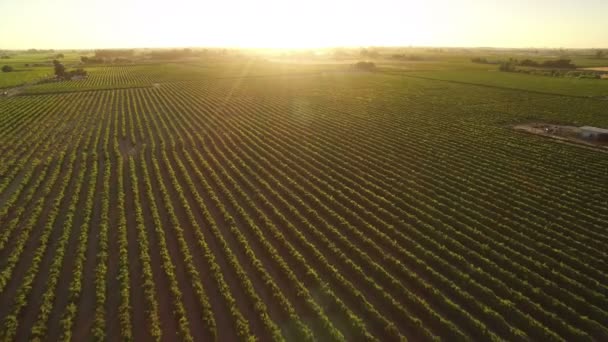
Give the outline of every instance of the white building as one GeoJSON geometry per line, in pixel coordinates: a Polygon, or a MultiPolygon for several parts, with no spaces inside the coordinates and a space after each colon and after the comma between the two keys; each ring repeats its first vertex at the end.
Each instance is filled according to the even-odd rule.
{"type": "Polygon", "coordinates": [[[597,141],[608,141],[608,129],[599,128],[597,127],[587,126],[584,126],[580,127],[580,135],[583,139],[597,141]]]}

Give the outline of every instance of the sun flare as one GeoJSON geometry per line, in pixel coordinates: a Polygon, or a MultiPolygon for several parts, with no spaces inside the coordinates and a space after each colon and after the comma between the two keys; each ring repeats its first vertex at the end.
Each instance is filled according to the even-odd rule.
{"type": "Polygon", "coordinates": [[[95,1],[59,0],[51,2],[22,0],[0,2],[0,10],[3,15],[0,25],[0,32],[19,33],[3,35],[0,48],[101,48],[208,46],[295,48],[337,46],[500,46],[505,47],[542,46],[598,47],[608,44],[605,33],[608,29],[608,23],[602,15],[608,11],[608,2],[597,3],[592,11],[581,15],[579,5],[565,3],[557,6],[550,0],[540,0],[533,3],[521,0],[508,2],[465,0],[458,1],[444,0],[417,1],[413,0],[338,1],[288,1],[268,0],[252,1],[238,0],[216,1],[182,0],[163,1],[153,0],[115,0],[95,1]],[[16,15],[6,13],[28,13],[27,25],[16,15]]]}

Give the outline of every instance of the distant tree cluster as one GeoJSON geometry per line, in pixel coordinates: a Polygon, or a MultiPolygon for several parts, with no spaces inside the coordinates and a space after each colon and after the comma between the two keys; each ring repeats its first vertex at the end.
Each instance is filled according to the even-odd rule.
{"type": "Polygon", "coordinates": [[[87,56],[81,56],[81,62],[84,64],[92,64],[115,63],[131,63],[132,59],[135,54],[135,50],[131,49],[101,49],[99,50],[95,50],[95,55],[91,57],[87,56]]]}
{"type": "Polygon", "coordinates": [[[602,73],[597,71],[561,69],[518,69],[513,72],[523,73],[533,75],[541,76],[560,77],[568,78],[591,79],[601,79],[602,73]]]}
{"type": "Polygon", "coordinates": [[[425,58],[421,56],[415,55],[409,54],[411,55],[401,54],[392,54],[391,57],[392,59],[410,61],[421,61],[425,60],[425,58]]]}
{"type": "Polygon", "coordinates": [[[608,54],[602,50],[597,50],[596,53],[595,57],[599,59],[605,58],[604,57],[608,54]]]}
{"type": "Polygon", "coordinates": [[[53,65],[52,63],[27,63],[23,65],[26,67],[47,67],[53,65]]]}
{"type": "Polygon", "coordinates": [[[532,75],[556,77],[574,78],[601,79],[601,72],[590,71],[572,70],[577,67],[568,59],[563,59],[552,61],[547,61],[540,63],[530,60],[529,59],[520,61],[512,59],[500,63],[499,70],[506,72],[512,72],[523,73],[532,75]],[[528,68],[517,68],[517,66],[530,67],[528,68]]]}
{"type": "Polygon", "coordinates": [[[8,65],[5,65],[1,68],[2,72],[10,72],[14,71],[14,68],[13,67],[8,65]]]}
{"type": "Polygon", "coordinates": [[[98,49],[100,50],[95,50],[95,58],[102,59],[108,59],[112,60],[112,59],[121,57],[126,58],[132,58],[135,54],[135,50],[131,49],[98,49]]]}
{"type": "Polygon", "coordinates": [[[501,64],[501,62],[499,61],[491,61],[483,57],[475,57],[471,59],[472,64],[473,63],[482,64],[501,64]]]}
{"type": "Polygon", "coordinates": [[[104,63],[104,59],[102,58],[98,58],[85,56],[81,56],[81,62],[85,64],[100,64],[104,63]]]}
{"type": "Polygon", "coordinates": [[[370,71],[374,70],[376,67],[375,63],[372,62],[360,61],[354,64],[354,68],[359,70],[370,71]]]}
{"type": "Polygon", "coordinates": [[[2,55],[1,57],[0,55],[0,59],[10,59],[11,57],[7,55],[2,55]]]}
{"type": "Polygon", "coordinates": [[[159,50],[151,51],[148,55],[149,58],[156,59],[164,60],[173,59],[177,59],[198,56],[202,53],[196,52],[189,48],[185,48],[181,49],[159,50]]]}
{"type": "Polygon", "coordinates": [[[371,58],[373,59],[378,58],[380,57],[380,53],[377,51],[373,49],[370,49],[364,48],[360,50],[360,56],[364,58],[371,58]]]}
{"type": "Polygon", "coordinates": [[[54,72],[57,79],[64,80],[70,80],[75,77],[78,76],[86,76],[87,72],[81,68],[69,71],[66,71],[65,66],[57,60],[53,60],[54,68],[54,72]]]}
{"type": "Polygon", "coordinates": [[[550,60],[540,63],[529,59],[526,59],[519,62],[519,66],[535,67],[552,68],[571,69],[575,69],[576,65],[573,64],[570,59],[566,59],[550,60]]]}
{"type": "Polygon", "coordinates": [[[79,68],[77,69],[65,72],[63,78],[66,80],[70,80],[75,77],[77,76],[81,76],[83,77],[87,75],[87,71],[81,68],[79,68]]]}
{"type": "Polygon", "coordinates": [[[537,62],[529,59],[525,59],[520,62],[519,65],[529,67],[539,67],[540,65],[541,64],[537,62]]]}
{"type": "Polygon", "coordinates": [[[516,64],[512,61],[506,61],[500,63],[499,70],[505,72],[512,72],[516,71],[516,64]]]}
{"type": "Polygon", "coordinates": [[[116,57],[118,58],[114,58],[112,62],[115,63],[131,63],[132,61],[133,60],[125,57],[116,57]]]}
{"type": "Polygon", "coordinates": [[[58,77],[63,77],[65,73],[65,66],[57,60],[55,60],[53,61],[54,69],[54,74],[58,77]]]}
{"type": "Polygon", "coordinates": [[[338,59],[348,58],[352,56],[349,53],[349,52],[342,48],[337,48],[333,50],[332,53],[333,58],[338,59]]]}
{"type": "Polygon", "coordinates": [[[54,49],[50,49],[46,50],[42,49],[28,49],[27,52],[30,53],[54,53],[55,51],[54,49]]]}
{"type": "Polygon", "coordinates": [[[499,71],[505,71],[509,72],[522,71],[516,68],[517,66],[526,67],[536,68],[555,69],[575,69],[578,67],[572,63],[570,59],[566,59],[550,60],[542,62],[537,62],[529,59],[525,59],[520,61],[511,58],[507,61],[500,62],[499,71]]]}

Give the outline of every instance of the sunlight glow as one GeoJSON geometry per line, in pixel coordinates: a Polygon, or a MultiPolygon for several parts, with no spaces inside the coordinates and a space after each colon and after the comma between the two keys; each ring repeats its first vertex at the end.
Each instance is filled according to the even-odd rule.
{"type": "Polygon", "coordinates": [[[160,1],[156,0],[58,0],[52,1],[30,0],[0,1],[0,48],[52,48],[142,47],[214,46],[288,48],[342,46],[397,45],[434,46],[575,47],[597,47],[608,46],[608,23],[604,16],[608,11],[608,1],[598,0],[514,0],[507,2],[496,0],[379,0],[375,1],[269,0],[252,1],[238,0],[217,1],[191,0],[160,1]]]}

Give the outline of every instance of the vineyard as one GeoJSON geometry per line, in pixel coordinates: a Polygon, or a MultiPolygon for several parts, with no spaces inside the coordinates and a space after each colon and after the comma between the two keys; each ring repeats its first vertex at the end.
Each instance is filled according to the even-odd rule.
{"type": "Polygon", "coordinates": [[[0,340],[254,341],[377,341],[491,340],[607,341],[608,332],[608,154],[513,131],[508,126],[516,122],[545,121],[608,127],[605,101],[425,79],[400,74],[286,69],[278,73],[241,64],[207,69],[198,65],[154,65],[102,67],[91,71],[88,80],[34,85],[19,96],[0,98],[0,340]]]}

